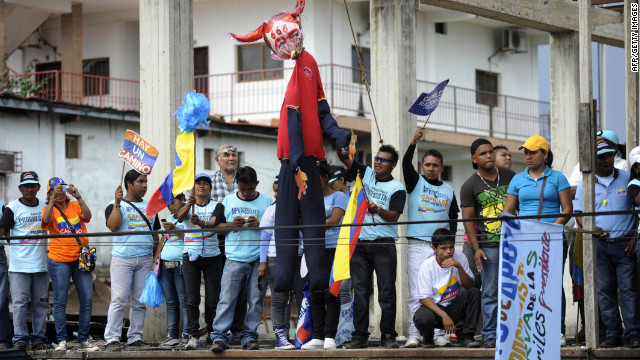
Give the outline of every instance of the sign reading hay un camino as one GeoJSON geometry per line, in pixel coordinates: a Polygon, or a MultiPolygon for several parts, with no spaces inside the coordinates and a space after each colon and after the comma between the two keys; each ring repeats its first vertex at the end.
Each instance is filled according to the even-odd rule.
{"type": "Polygon", "coordinates": [[[126,162],[135,170],[141,174],[146,175],[150,174],[159,154],[158,150],[134,131],[127,130],[124,143],[123,148],[119,153],[119,157],[126,162]]]}
{"type": "Polygon", "coordinates": [[[495,359],[513,359],[517,360],[534,359],[560,359],[560,332],[562,277],[562,225],[531,220],[503,220],[501,230],[499,291],[498,298],[498,318],[497,343],[495,359]]]}

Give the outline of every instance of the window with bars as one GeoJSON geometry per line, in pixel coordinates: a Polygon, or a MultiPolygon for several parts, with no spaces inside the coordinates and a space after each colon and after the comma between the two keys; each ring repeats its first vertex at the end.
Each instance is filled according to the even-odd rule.
{"type": "Polygon", "coordinates": [[[269,80],[283,78],[283,61],[274,60],[271,56],[271,50],[264,44],[254,44],[250,45],[240,45],[237,47],[238,57],[238,72],[247,72],[238,75],[238,81],[241,82],[269,80]]]}

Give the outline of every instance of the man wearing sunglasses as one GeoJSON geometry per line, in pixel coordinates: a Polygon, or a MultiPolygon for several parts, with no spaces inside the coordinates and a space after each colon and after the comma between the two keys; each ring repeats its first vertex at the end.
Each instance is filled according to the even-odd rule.
{"type": "Polygon", "coordinates": [[[362,227],[356,248],[350,261],[352,282],[355,294],[354,301],[354,330],[351,342],[345,345],[347,349],[368,348],[369,302],[372,287],[373,271],[375,271],[379,293],[378,300],[382,314],[380,322],[382,345],[386,348],[398,348],[396,341],[397,333],[395,329],[396,303],[396,278],[397,258],[395,242],[398,237],[398,224],[386,224],[397,222],[404,208],[406,197],[405,187],[391,175],[398,162],[399,154],[392,145],[382,145],[374,159],[373,169],[358,162],[338,151],[338,156],[350,171],[353,179],[359,173],[362,179],[364,189],[369,205],[363,223],[376,223],[384,226],[368,226],[362,227]]]}

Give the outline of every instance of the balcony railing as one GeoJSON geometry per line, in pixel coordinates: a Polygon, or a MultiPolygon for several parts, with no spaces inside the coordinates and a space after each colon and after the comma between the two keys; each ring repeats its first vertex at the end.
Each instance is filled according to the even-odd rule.
{"type": "Polygon", "coordinates": [[[9,75],[9,82],[15,85],[7,91],[26,97],[38,97],[53,101],[65,102],[78,105],[85,105],[100,108],[110,108],[125,111],[131,110],[138,111],[140,102],[139,81],[135,80],[113,78],[109,77],[64,72],[57,70],[9,75]]]}
{"type": "MultiPolygon", "coordinates": [[[[432,128],[470,134],[517,140],[525,139],[532,134],[539,134],[548,138],[550,134],[550,104],[546,102],[478,91],[449,85],[444,91],[439,106],[428,122],[432,128]]],[[[208,97],[211,103],[211,113],[223,115],[226,120],[265,120],[278,117],[287,86],[292,73],[292,68],[285,68],[198,76],[194,77],[194,88],[208,97]]],[[[13,75],[9,76],[28,80],[37,85],[38,92],[21,95],[42,97],[51,100],[121,110],[139,110],[139,81],[52,71],[13,75]]],[[[371,111],[365,87],[361,82],[359,69],[338,65],[320,65],[319,70],[323,82],[324,92],[335,115],[362,117],[370,117],[371,111]]],[[[417,80],[417,93],[431,91],[437,83],[417,80]]],[[[22,89],[18,86],[11,91],[20,94],[22,89]]],[[[418,122],[425,121],[420,116],[418,122]]],[[[367,78],[372,81],[368,73],[367,78]]]]}

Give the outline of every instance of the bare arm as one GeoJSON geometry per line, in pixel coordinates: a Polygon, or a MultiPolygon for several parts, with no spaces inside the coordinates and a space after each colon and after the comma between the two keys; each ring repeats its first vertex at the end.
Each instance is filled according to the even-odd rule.
{"type": "Polygon", "coordinates": [[[120,203],[123,197],[122,186],[118,186],[115,192],[115,200],[113,209],[107,221],[107,226],[111,232],[117,232],[120,227],[122,219],[120,209],[120,203]]]}
{"type": "Polygon", "coordinates": [[[507,194],[507,196],[504,207],[503,212],[512,215],[516,215],[516,213],[515,212],[518,206],[518,196],[509,194],[507,194]]]}
{"type": "Polygon", "coordinates": [[[326,224],[339,224],[340,220],[341,220],[345,213],[345,210],[340,208],[334,208],[332,212],[332,215],[327,219],[326,220],[326,224]]]}
{"type": "MultiPolygon", "coordinates": [[[[571,188],[567,188],[563,190],[561,190],[558,194],[562,210],[562,214],[569,214],[573,212],[573,206],[571,198],[571,188]]],[[[554,223],[565,225],[569,221],[570,217],[559,217],[554,223]]]]}
{"type": "MultiPolygon", "coordinates": [[[[471,221],[465,221],[464,224],[466,235],[467,233],[468,241],[467,245],[469,249],[474,249],[474,258],[478,271],[482,271],[482,264],[481,259],[487,259],[486,255],[479,244],[478,239],[476,232],[475,222],[471,221]]],[[[475,218],[475,211],[473,207],[461,207],[462,211],[463,219],[470,219],[475,218]]]]}
{"type": "Polygon", "coordinates": [[[420,303],[429,309],[437,315],[441,317],[446,331],[451,332],[455,331],[455,325],[452,320],[445,311],[440,308],[432,299],[427,297],[428,298],[420,299],[420,303]]]}
{"type": "Polygon", "coordinates": [[[71,195],[77,200],[81,210],[81,212],[80,216],[83,220],[88,221],[92,218],[92,213],[88,206],[82,198],[77,188],[72,184],[70,184],[72,190],[68,193],[71,195]]]}

